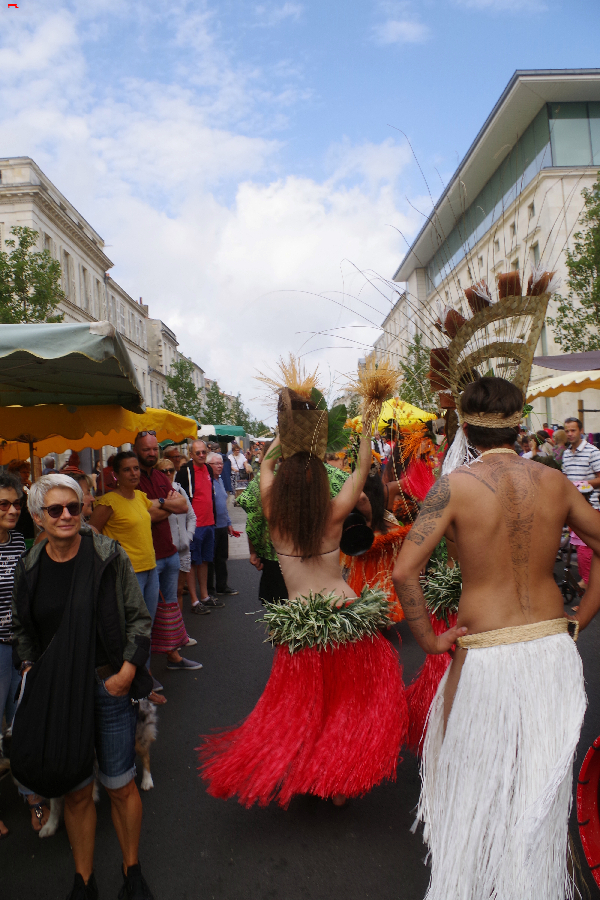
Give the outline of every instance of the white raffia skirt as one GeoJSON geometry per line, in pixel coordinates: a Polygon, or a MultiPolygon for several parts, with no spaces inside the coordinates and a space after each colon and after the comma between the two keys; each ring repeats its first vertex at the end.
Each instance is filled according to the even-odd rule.
{"type": "Polygon", "coordinates": [[[574,641],[565,633],[531,641],[468,651],[444,737],[444,693],[448,672],[442,680],[432,705],[422,758],[422,790],[414,829],[420,821],[424,823],[424,839],[430,848],[431,878],[426,900],[563,900],[574,895],[567,869],[568,822],[572,796],[572,765],[586,706],[582,666],[574,641]]]}

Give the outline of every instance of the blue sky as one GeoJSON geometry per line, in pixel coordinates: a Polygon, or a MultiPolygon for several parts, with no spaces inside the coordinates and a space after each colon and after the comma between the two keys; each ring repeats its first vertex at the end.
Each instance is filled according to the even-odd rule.
{"type": "Polygon", "coordinates": [[[0,8],[0,156],[30,155],[106,240],[116,280],[178,332],[182,348],[228,391],[239,392],[259,413],[254,369],[268,367],[290,350],[310,353],[306,361],[320,363],[325,384],[341,385],[377,331],[358,327],[368,321],[378,324],[389,309],[389,291],[371,288],[368,272],[390,278],[406,249],[393,224],[411,238],[422,222],[429,205],[426,188],[399,128],[408,135],[435,197],[456,167],[516,68],[594,67],[599,64],[600,5],[592,0],[430,0],[418,3],[275,0],[271,2],[129,2],[102,0],[44,2],[21,0],[19,10],[0,8]]]}

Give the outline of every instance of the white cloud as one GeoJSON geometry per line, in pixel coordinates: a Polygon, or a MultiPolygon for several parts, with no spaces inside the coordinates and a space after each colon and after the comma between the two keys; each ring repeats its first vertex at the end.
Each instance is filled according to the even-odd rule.
{"type": "Polygon", "coordinates": [[[489,11],[494,13],[515,12],[520,13],[541,12],[548,9],[547,3],[542,0],[454,0],[458,5],[468,9],[489,11]]]}
{"type": "Polygon", "coordinates": [[[264,27],[271,27],[276,26],[285,21],[299,21],[302,15],[304,8],[302,4],[293,2],[286,2],[282,5],[272,5],[260,4],[255,7],[255,12],[258,24],[264,27]]]}
{"type": "Polygon", "coordinates": [[[256,369],[271,366],[282,353],[301,347],[334,372],[350,372],[365,349],[351,342],[372,341],[377,332],[359,327],[311,339],[307,332],[326,332],[335,327],[367,325],[361,315],[378,325],[390,306],[354,267],[390,275],[404,251],[393,224],[412,234],[418,223],[398,210],[398,183],[409,161],[405,150],[389,138],[380,144],[343,142],[329,151],[329,174],[319,180],[281,172],[281,143],[255,126],[294,98],[282,98],[286,84],[263,89],[262,73],[234,65],[213,34],[210,15],[198,14],[187,33],[164,34],[165,47],[191,45],[199,57],[194,86],[185,78],[153,81],[139,76],[104,85],[91,80],[87,43],[93,22],[87,4],[84,23],[75,8],[42,15],[0,35],[0,125],[3,135],[2,155],[30,155],[107,241],[107,252],[116,264],[111,273],[133,297],[143,296],[152,316],[162,318],[178,335],[181,350],[192,357],[229,392],[241,392],[247,402],[260,392],[252,377],[256,369]],[[332,344],[346,349],[311,353],[332,344]]]}
{"type": "Polygon", "coordinates": [[[430,30],[426,25],[414,19],[389,19],[384,22],[378,24],[373,27],[373,36],[376,42],[383,45],[414,43],[422,43],[428,40],[430,36],[430,30]]]}

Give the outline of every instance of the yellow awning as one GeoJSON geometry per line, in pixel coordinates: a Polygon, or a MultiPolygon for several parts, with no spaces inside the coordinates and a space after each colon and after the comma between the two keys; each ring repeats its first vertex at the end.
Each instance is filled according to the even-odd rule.
{"type": "Polygon", "coordinates": [[[600,369],[580,372],[564,372],[559,375],[543,379],[534,384],[529,385],[527,397],[527,402],[531,403],[535,399],[546,397],[553,397],[565,392],[578,392],[588,389],[600,389],[600,369]]]}
{"type": "Polygon", "coordinates": [[[194,420],[163,409],[147,408],[145,414],[136,414],[117,406],[91,406],[69,407],[61,405],[43,405],[31,407],[5,407],[2,411],[0,421],[0,439],[4,442],[0,449],[0,465],[14,458],[27,458],[29,454],[28,442],[33,441],[35,455],[41,458],[51,452],[61,453],[67,450],[97,449],[109,445],[117,447],[125,443],[132,443],[139,431],[155,430],[158,442],[169,438],[176,443],[197,436],[197,424],[194,420]]]}
{"type": "Polygon", "coordinates": [[[413,405],[396,397],[387,401],[383,404],[379,421],[377,426],[380,430],[385,427],[385,423],[393,418],[400,426],[411,424],[420,421],[429,421],[437,418],[437,414],[424,411],[413,405]]]}

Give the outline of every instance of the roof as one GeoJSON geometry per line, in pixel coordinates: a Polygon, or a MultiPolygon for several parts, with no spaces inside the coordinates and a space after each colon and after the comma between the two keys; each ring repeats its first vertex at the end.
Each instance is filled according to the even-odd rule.
{"type": "MultiPolygon", "coordinates": [[[[506,157],[518,139],[546,102],[589,101],[600,101],[600,68],[588,69],[534,70],[516,70],[434,207],[437,229],[447,235],[455,225],[454,210],[464,208],[464,189],[468,197],[474,199],[506,157]]],[[[439,247],[431,223],[427,220],[393,277],[393,281],[404,282],[416,267],[424,267],[439,247]]]]}

